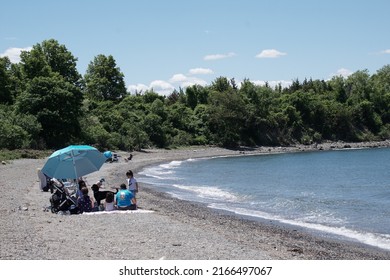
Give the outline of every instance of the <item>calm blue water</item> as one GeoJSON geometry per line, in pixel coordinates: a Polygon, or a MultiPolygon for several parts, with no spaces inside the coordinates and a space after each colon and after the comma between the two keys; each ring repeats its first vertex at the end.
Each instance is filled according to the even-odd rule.
{"type": "Polygon", "coordinates": [[[183,161],[176,161],[146,168],[138,174],[138,181],[152,184],[157,188],[181,199],[205,203],[212,208],[227,210],[240,215],[276,220],[280,222],[303,227],[321,234],[328,234],[344,239],[352,240],[390,250],[390,148],[372,149],[312,152],[232,157],[223,157],[208,159],[191,159],[183,161]]]}

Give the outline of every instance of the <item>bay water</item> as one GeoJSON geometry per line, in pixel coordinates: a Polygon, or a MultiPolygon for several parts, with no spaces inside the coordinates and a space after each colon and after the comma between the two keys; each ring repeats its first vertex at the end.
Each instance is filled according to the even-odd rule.
{"type": "Polygon", "coordinates": [[[355,149],[291,153],[209,158],[167,162],[163,164],[147,167],[138,174],[137,181],[150,184],[157,189],[180,199],[204,203],[209,207],[226,211],[252,219],[265,219],[303,228],[315,234],[346,240],[355,241],[385,249],[390,251],[390,148],[380,148],[376,149],[355,149]]]}

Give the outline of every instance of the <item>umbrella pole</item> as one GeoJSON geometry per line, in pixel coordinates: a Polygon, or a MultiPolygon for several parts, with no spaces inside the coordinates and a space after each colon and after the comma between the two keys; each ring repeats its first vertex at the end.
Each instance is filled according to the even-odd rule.
{"type": "Polygon", "coordinates": [[[73,150],[71,150],[71,153],[73,165],[75,173],[75,178],[76,176],[75,180],[76,178],[76,182],[78,182],[78,178],[76,166],[74,155],[73,150]]]}
{"type": "MultiPolygon", "coordinates": [[[[78,199],[80,192],[79,187],[79,183],[77,171],[73,150],[71,150],[71,153],[72,159],[75,175],[76,179],[75,177],[76,183],[76,199],[78,199]]],[[[77,206],[77,203],[76,204],[77,206]]]]}

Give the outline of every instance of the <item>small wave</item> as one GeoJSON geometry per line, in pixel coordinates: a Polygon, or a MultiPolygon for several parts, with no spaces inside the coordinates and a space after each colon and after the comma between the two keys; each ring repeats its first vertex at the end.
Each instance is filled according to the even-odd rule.
{"type": "Polygon", "coordinates": [[[273,220],[283,223],[319,231],[328,233],[334,235],[341,236],[350,240],[354,240],[361,243],[368,245],[373,246],[387,250],[390,250],[390,234],[384,234],[364,232],[360,232],[355,230],[349,229],[344,226],[333,227],[316,223],[309,223],[304,221],[294,220],[289,220],[276,215],[260,211],[241,208],[233,208],[229,207],[225,204],[211,204],[207,207],[232,212],[238,215],[273,220]]]}
{"type": "Polygon", "coordinates": [[[388,250],[390,250],[390,235],[388,234],[371,233],[367,232],[361,232],[343,227],[332,227],[324,225],[319,224],[315,224],[297,221],[285,220],[281,220],[281,222],[294,225],[325,232],[336,235],[345,237],[349,239],[354,240],[358,242],[373,246],[388,250]]]}
{"type": "Polygon", "coordinates": [[[195,193],[198,197],[206,199],[221,200],[232,202],[240,200],[238,196],[225,190],[223,190],[217,187],[203,186],[196,186],[182,185],[174,184],[173,186],[176,188],[190,192],[195,193]]]}
{"type": "Polygon", "coordinates": [[[154,166],[143,169],[139,174],[144,175],[154,174],[161,175],[172,174],[173,172],[174,171],[167,169],[169,168],[164,167],[161,165],[157,166],[154,166]]]}
{"type": "Polygon", "coordinates": [[[279,220],[280,218],[279,216],[273,215],[269,213],[257,210],[253,210],[241,208],[233,208],[229,207],[225,204],[215,203],[213,203],[208,205],[209,208],[217,209],[232,212],[238,215],[260,218],[265,219],[275,220],[279,220]]]}
{"type": "Polygon", "coordinates": [[[171,161],[171,162],[159,165],[159,167],[166,169],[169,169],[177,167],[181,165],[183,161],[171,161]]]}

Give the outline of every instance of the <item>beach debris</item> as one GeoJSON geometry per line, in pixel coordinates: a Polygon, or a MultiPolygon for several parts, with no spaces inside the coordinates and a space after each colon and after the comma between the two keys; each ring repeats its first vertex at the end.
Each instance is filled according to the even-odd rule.
{"type": "Polygon", "coordinates": [[[296,247],[292,248],[287,250],[287,251],[296,253],[301,254],[303,254],[303,249],[299,247],[296,247]]]}
{"type": "Polygon", "coordinates": [[[173,243],[172,246],[182,246],[182,244],[180,243],[173,243]]]}

